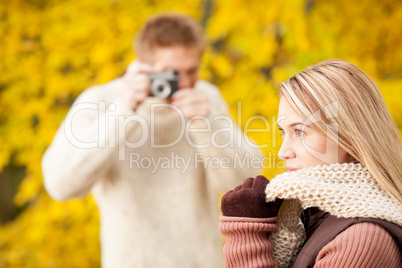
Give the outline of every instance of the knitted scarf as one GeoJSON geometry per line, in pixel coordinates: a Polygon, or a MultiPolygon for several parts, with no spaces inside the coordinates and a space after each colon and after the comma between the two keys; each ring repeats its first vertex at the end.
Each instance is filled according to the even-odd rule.
{"type": "Polygon", "coordinates": [[[270,235],[269,239],[274,245],[273,255],[278,267],[288,267],[297,255],[306,238],[304,227],[300,219],[300,215],[304,209],[311,207],[317,207],[335,216],[347,218],[356,217],[368,217],[382,219],[402,226],[402,205],[392,198],[376,181],[366,168],[359,163],[325,165],[303,169],[293,172],[285,172],[273,178],[267,186],[265,193],[267,202],[273,201],[277,198],[285,199],[278,214],[278,230],[270,235]]]}

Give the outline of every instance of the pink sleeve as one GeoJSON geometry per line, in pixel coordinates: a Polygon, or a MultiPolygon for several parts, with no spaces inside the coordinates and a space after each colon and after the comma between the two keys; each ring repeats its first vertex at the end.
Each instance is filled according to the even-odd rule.
{"type": "Polygon", "coordinates": [[[223,253],[225,261],[225,267],[275,267],[272,251],[273,247],[271,243],[267,238],[267,233],[277,230],[276,218],[268,218],[264,219],[254,218],[230,217],[220,216],[220,231],[226,237],[226,242],[223,249],[223,253]]]}
{"type": "Polygon", "coordinates": [[[402,267],[402,255],[396,242],[388,232],[376,224],[370,223],[360,223],[351,226],[341,233],[332,241],[325,246],[319,253],[314,267],[319,268],[330,267],[332,268],[341,267],[402,267]]]}

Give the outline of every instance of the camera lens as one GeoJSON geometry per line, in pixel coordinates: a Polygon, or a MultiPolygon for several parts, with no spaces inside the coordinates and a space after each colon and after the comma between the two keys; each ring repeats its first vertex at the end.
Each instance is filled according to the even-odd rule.
{"type": "Polygon", "coordinates": [[[158,85],[157,90],[159,93],[163,93],[164,89],[165,88],[161,85],[158,85]]]}
{"type": "Polygon", "coordinates": [[[170,82],[163,78],[155,78],[151,83],[151,94],[156,97],[162,98],[166,98],[169,97],[172,91],[171,87],[169,83],[170,82]]]}

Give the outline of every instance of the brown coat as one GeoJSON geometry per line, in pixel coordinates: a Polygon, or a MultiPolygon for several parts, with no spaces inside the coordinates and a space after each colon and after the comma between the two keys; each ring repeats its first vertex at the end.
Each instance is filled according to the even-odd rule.
{"type": "Polygon", "coordinates": [[[358,223],[367,222],[376,224],[388,231],[398,244],[400,249],[402,246],[402,228],[397,225],[384,220],[369,218],[338,218],[327,212],[322,211],[317,208],[308,208],[303,213],[302,219],[305,226],[307,238],[306,242],[293,263],[291,267],[313,267],[319,252],[326,245],[330,242],[339,234],[351,226],[358,223]]]}

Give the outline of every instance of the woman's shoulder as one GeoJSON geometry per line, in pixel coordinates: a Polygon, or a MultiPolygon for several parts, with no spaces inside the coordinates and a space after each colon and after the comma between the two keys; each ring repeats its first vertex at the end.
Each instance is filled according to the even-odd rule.
{"type": "Polygon", "coordinates": [[[402,261],[402,254],[397,243],[389,232],[377,224],[368,222],[362,222],[352,225],[340,233],[319,252],[316,261],[316,267],[319,267],[329,265],[333,267],[401,267],[402,261]]]}

